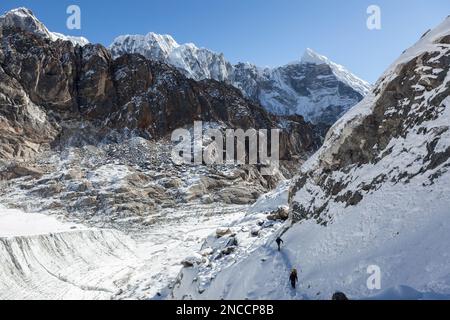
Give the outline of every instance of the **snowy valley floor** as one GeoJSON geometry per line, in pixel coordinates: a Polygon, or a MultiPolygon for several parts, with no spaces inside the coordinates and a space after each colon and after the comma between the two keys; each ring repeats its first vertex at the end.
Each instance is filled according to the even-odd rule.
{"type": "Polygon", "coordinates": [[[264,213],[286,203],[288,184],[282,184],[279,188],[264,196],[253,207],[190,204],[182,210],[165,209],[158,214],[165,218],[150,226],[140,228],[127,235],[118,230],[93,228],[74,223],[59,221],[58,217],[10,209],[0,208],[0,299],[289,299],[330,299],[334,292],[343,291],[352,299],[450,299],[450,254],[448,248],[450,241],[449,203],[446,173],[444,179],[431,186],[425,196],[420,181],[412,181],[408,194],[404,193],[402,184],[384,186],[354,208],[336,208],[335,219],[326,227],[317,225],[313,220],[294,225],[282,235],[285,242],[281,253],[276,252],[274,237],[286,230],[281,222],[269,221],[264,213]],[[369,290],[366,285],[368,277],[367,268],[371,265],[380,266],[382,290],[369,290]],[[297,290],[291,290],[287,278],[292,267],[299,269],[299,286],[297,290]],[[183,269],[179,278],[183,260],[193,262],[193,267],[183,269]],[[238,244],[230,249],[230,241],[235,238],[238,244]],[[218,230],[224,233],[223,237],[215,236],[218,230]]]}
{"type": "Polygon", "coordinates": [[[128,235],[115,230],[90,228],[72,223],[60,222],[56,217],[33,213],[25,213],[18,210],[0,208],[0,255],[1,259],[0,276],[0,299],[147,299],[158,298],[158,294],[174,280],[182,267],[181,263],[183,259],[198,252],[205,238],[219,227],[243,216],[246,206],[230,206],[222,208],[213,206],[193,206],[179,212],[163,212],[172,218],[128,235]]]}

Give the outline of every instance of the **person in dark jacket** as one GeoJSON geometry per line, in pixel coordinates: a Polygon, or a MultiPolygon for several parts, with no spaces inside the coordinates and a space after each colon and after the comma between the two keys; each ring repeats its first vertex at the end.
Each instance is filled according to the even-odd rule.
{"type": "Polygon", "coordinates": [[[295,269],[293,269],[291,273],[289,278],[291,283],[292,288],[295,289],[296,287],[296,285],[298,281],[298,277],[297,270],[295,269]]]}
{"type": "Polygon", "coordinates": [[[277,237],[276,242],[278,246],[278,251],[282,250],[281,249],[281,244],[285,242],[279,237],[277,237]]]}

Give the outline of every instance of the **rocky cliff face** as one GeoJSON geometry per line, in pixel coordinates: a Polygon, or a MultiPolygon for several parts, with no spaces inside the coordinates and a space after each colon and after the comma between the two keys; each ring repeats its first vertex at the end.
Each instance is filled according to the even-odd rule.
{"type": "Polygon", "coordinates": [[[450,64],[450,44],[449,39],[450,17],[445,22],[435,29],[429,32],[414,46],[406,51],[381,78],[371,94],[335,124],[329,132],[323,147],[305,165],[291,193],[292,213],[295,221],[312,218],[323,224],[332,220],[338,208],[356,206],[363,200],[369,199],[380,190],[398,184],[403,186],[404,191],[422,188],[424,192],[444,177],[450,164],[449,113],[450,80],[449,76],[450,64]]]}
{"type": "Polygon", "coordinates": [[[151,33],[145,36],[135,35],[121,36],[116,39],[110,47],[113,57],[117,58],[126,53],[138,53],[149,59],[165,62],[175,67],[188,77],[197,80],[212,79],[228,83],[240,89],[246,97],[262,105],[268,112],[279,115],[302,115],[307,120],[316,123],[325,123],[331,125],[351,107],[360,101],[369,91],[370,85],[352,74],[343,67],[308,49],[300,61],[277,68],[260,68],[254,65],[246,63],[240,63],[234,66],[225,59],[223,54],[219,54],[204,48],[199,48],[192,44],[179,45],[171,36],[151,33]]]}

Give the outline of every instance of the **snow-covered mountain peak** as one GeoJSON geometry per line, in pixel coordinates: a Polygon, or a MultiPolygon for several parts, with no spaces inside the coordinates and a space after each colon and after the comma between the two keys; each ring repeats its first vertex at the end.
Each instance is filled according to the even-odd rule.
{"type": "Polygon", "coordinates": [[[199,48],[193,43],[185,43],[187,44],[183,44],[184,47],[191,50],[198,50],[199,48]]]}
{"type": "MultiPolygon", "coordinates": [[[[164,34],[165,35],[155,33],[153,32],[149,32],[144,38],[147,42],[148,43],[152,43],[157,44],[163,49],[167,52],[169,53],[175,48],[179,47],[179,45],[174,38],[170,35],[164,34]]],[[[139,35],[136,36],[136,38],[139,39],[139,35]]]]}
{"type": "Polygon", "coordinates": [[[317,53],[313,50],[309,48],[307,48],[304,53],[301,59],[301,63],[308,64],[316,64],[318,65],[323,64],[328,64],[330,63],[329,59],[324,56],[317,53]]]}
{"type": "Polygon", "coordinates": [[[344,67],[332,61],[324,55],[321,55],[309,48],[307,48],[304,53],[301,60],[300,64],[304,64],[321,65],[325,64],[329,66],[332,70],[335,76],[340,80],[346,84],[353,88],[362,95],[365,96],[369,93],[371,86],[369,83],[361,79],[349,71],[344,67]]]}
{"type": "Polygon", "coordinates": [[[34,15],[32,11],[24,7],[20,7],[5,13],[4,15],[0,16],[0,25],[4,27],[17,27],[24,30],[46,37],[51,38],[51,34],[44,24],[39,21],[34,15]]]}
{"type": "Polygon", "coordinates": [[[185,75],[195,80],[213,79],[219,81],[223,81],[239,88],[246,97],[259,103],[271,113],[286,115],[299,114],[309,121],[317,122],[332,123],[342,114],[362,99],[370,91],[370,85],[357,77],[341,66],[332,62],[327,58],[315,52],[311,49],[307,49],[302,59],[287,65],[276,68],[262,68],[249,63],[240,63],[233,65],[224,57],[223,53],[217,53],[205,48],[199,48],[194,43],[179,44],[169,35],[164,36],[149,32],[146,36],[130,35],[118,37],[110,47],[113,57],[117,58],[126,53],[135,53],[140,54],[149,59],[161,61],[175,67],[185,75]],[[318,66],[324,64],[329,65],[328,70],[318,66]]]}
{"type": "Polygon", "coordinates": [[[137,53],[149,58],[161,61],[167,59],[173,50],[179,47],[179,44],[169,35],[162,35],[151,32],[145,35],[122,35],[116,38],[111,45],[110,48],[112,55],[116,58],[126,53],[137,53]]]}
{"type": "Polygon", "coordinates": [[[23,7],[18,7],[20,8],[13,9],[0,16],[0,26],[5,27],[15,27],[38,35],[49,39],[52,41],[62,40],[66,41],[70,41],[74,45],[78,45],[83,46],[89,43],[87,39],[83,37],[76,37],[64,35],[60,33],[50,32],[42,22],[38,20],[30,9],[23,7]]]}
{"type": "Polygon", "coordinates": [[[120,36],[114,40],[110,47],[113,58],[117,58],[126,53],[133,53],[140,54],[149,59],[161,61],[176,67],[185,75],[195,80],[212,79],[220,81],[227,81],[232,67],[225,59],[223,54],[214,52],[205,48],[200,48],[192,43],[178,44],[171,35],[161,35],[151,32],[146,35],[128,35],[120,36]]]}
{"type": "Polygon", "coordinates": [[[8,12],[5,13],[5,15],[13,15],[24,18],[31,17],[37,20],[34,16],[33,12],[29,9],[24,7],[19,7],[14,9],[13,9],[8,12]]]}

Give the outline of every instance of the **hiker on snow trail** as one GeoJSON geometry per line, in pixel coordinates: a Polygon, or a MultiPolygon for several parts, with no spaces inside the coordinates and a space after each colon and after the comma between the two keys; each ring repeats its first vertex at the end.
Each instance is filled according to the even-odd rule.
{"type": "Polygon", "coordinates": [[[276,239],[276,242],[278,246],[278,251],[282,250],[281,249],[281,244],[285,242],[279,237],[276,239]]]}
{"type": "Polygon", "coordinates": [[[296,283],[298,282],[298,278],[297,271],[296,269],[293,269],[291,273],[289,278],[291,283],[292,288],[295,289],[296,287],[296,283]]]}

